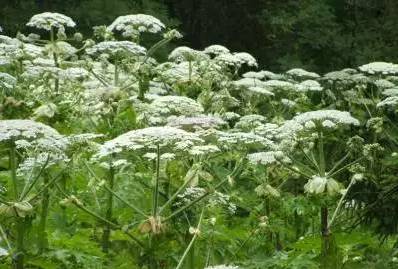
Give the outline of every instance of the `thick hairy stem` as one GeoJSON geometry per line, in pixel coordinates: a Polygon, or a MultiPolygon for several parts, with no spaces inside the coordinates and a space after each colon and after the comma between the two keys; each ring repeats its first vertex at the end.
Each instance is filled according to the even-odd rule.
{"type": "Polygon", "coordinates": [[[16,269],[24,269],[24,258],[25,254],[24,253],[24,237],[25,225],[24,218],[21,218],[17,217],[16,224],[16,249],[13,256],[13,268],[16,269]]]}
{"type": "MultiPolygon", "coordinates": [[[[24,269],[24,228],[24,219],[17,216],[16,219],[16,231],[15,229],[16,237],[16,247],[13,256],[12,260],[14,269],[24,269]]],[[[17,167],[17,162],[15,145],[11,145],[9,156],[9,164],[12,183],[13,189],[13,194],[16,201],[19,195],[18,192],[18,185],[16,173],[17,167]]]]}
{"type": "Polygon", "coordinates": [[[338,252],[337,245],[334,237],[329,228],[328,219],[328,210],[325,206],[321,208],[321,236],[322,240],[321,245],[321,268],[326,269],[337,269],[341,268],[341,257],[339,257],[338,252]]]}
{"type": "MultiPolygon", "coordinates": [[[[106,223],[105,226],[103,233],[102,240],[102,248],[105,253],[108,253],[110,245],[110,241],[111,225],[108,223],[106,223]]],[[[108,192],[107,209],[106,208],[105,219],[106,219],[110,222],[112,222],[113,212],[113,194],[110,192],[108,192]]],[[[113,191],[114,189],[114,169],[111,164],[109,175],[109,189],[113,191]]]]}
{"type": "MultiPolygon", "coordinates": [[[[46,228],[48,213],[49,209],[50,199],[49,189],[47,188],[42,192],[41,206],[40,219],[38,233],[38,243],[39,253],[43,253],[43,252],[48,246],[48,242],[46,228]]],[[[45,175],[43,179],[43,181],[44,185],[48,184],[49,180],[47,176],[45,175]]]]}

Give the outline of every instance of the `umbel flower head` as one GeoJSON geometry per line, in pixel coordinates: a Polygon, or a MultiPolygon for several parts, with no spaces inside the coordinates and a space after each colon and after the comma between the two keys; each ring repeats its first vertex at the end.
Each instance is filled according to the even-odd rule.
{"type": "Polygon", "coordinates": [[[0,120],[0,142],[13,142],[17,144],[17,146],[23,147],[32,146],[38,146],[43,149],[56,149],[63,150],[66,146],[66,140],[54,129],[44,124],[30,120],[0,120]]]}
{"type": "Polygon", "coordinates": [[[203,50],[203,52],[209,55],[212,55],[217,56],[221,54],[226,54],[230,53],[229,49],[221,45],[217,45],[211,45],[207,47],[203,50]]]}
{"type": "Polygon", "coordinates": [[[217,265],[215,266],[211,266],[204,268],[207,269],[241,269],[237,266],[229,265],[217,265]]]}
{"type": "Polygon", "coordinates": [[[391,75],[398,74],[398,65],[396,64],[384,62],[371,62],[373,63],[366,64],[359,67],[359,70],[366,73],[371,74],[376,74],[391,75]]]}
{"type": "Polygon", "coordinates": [[[316,73],[307,71],[303,69],[299,68],[293,68],[285,73],[295,78],[313,79],[320,78],[320,77],[321,76],[316,73]]]}
{"type": "Polygon", "coordinates": [[[232,66],[238,68],[245,64],[248,66],[253,67],[257,67],[258,65],[256,60],[253,56],[248,53],[242,52],[238,53],[235,53],[231,54],[225,53],[221,54],[216,57],[215,56],[215,61],[221,64],[228,66],[232,66]]]}
{"type": "Polygon", "coordinates": [[[358,120],[351,116],[349,112],[334,110],[319,110],[313,111],[303,113],[296,116],[290,121],[287,121],[280,129],[286,129],[297,128],[298,130],[305,129],[311,129],[317,127],[334,128],[340,125],[354,125],[356,126],[360,124],[358,120]]]}
{"type": "Polygon", "coordinates": [[[202,106],[197,102],[193,99],[183,96],[170,96],[159,96],[155,98],[151,104],[145,105],[140,109],[140,113],[139,118],[148,121],[150,125],[155,125],[164,124],[169,116],[194,116],[202,114],[204,110],[202,106]]]}
{"type": "Polygon", "coordinates": [[[179,128],[187,130],[191,130],[197,128],[207,129],[212,128],[216,128],[220,126],[226,125],[226,122],[220,118],[215,116],[207,115],[197,115],[199,116],[194,116],[190,117],[182,116],[177,117],[173,116],[168,118],[168,124],[166,125],[179,128]]]}
{"type": "Polygon", "coordinates": [[[44,12],[44,13],[37,14],[33,16],[27,24],[27,26],[29,26],[50,31],[52,27],[53,28],[58,28],[70,27],[72,28],[76,26],[76,23],[69,17],[59,13],[44,12]]]}
{"type": "Polygon", "coordinates": [[[120,54],[131,55],[135,56],[136,55],[144,55],[146,54],[146,50],[144,47],[140,46],[133,42],[129,41],[103,41],[91,47],[86,49],[86,52],[90,55],[98,55],[103,54],[116,55],[120,54]]]}
{"type": "Polygon", "coordinates": [[[350,113],[345,111],[331,110],[320,110],[316,111],[312,111],[303,113],[296,116],[294,118],[295,121],[301,124],[304,124],[310,121],[323,121],[327,120],[332,121],[337,124],[355,125],[359,125],[359,121],[350,115],[350,113]]]}
{"type": "Polygon", "coordinates": [[[159,146],[162,150],[166,148],[170,151],[188,151],[192,146],[204,142],[196,134],[187,132],[183,130],[172,127],[150,127],[142,129],[134,130],[121,135],[101,145],[98,153],[95,157],[100,158],[124,151],[136,151],[140,150],[145,151],[155,151],[159,146]]]}
{"type": "Polygon", "coordinates": [[[188,61],[192,61],[203,60],[208,59],[208,56],[204,53],[185,46],[181,46],[176,48],[169,54],[168,59],[172,61],[179,62],[188,61]]]}
{"type": "Polygon", "coordinates": [[[165,25],[158,19],[150,15],[142,14],[136,14],[130,15],[120,16],[110,25],[106,28],[110,31],[120,31],[124,37],[137,37],[140,33],[144,32],[157,33],[163,31],[165,25]]]}

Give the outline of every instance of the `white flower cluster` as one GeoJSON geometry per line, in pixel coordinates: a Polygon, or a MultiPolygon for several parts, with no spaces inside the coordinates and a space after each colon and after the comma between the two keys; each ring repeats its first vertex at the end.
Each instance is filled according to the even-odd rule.
{"type": "Polygon", "coordinates": [[[190,98],[182,96],[155,96],[155,99],[149,105],[145,104],[138,104],[139,119],[147,121],[151,125],[157,125],[166,123],[168,117],[173,116],[192,116],[201,115],[204,111],[203,107],[198,103],[194,100],[190,98]]]}
{"type": "Polygon", "coordinates": [[[299,68],[293,68],[285,73],[293,77],[302,78],[306,79],[304,78],[313,79],[320,78],[320,74],[319,76],[318,74],[313,72],[309,72],[303,69],[299,68]]]}
{"type": "Polygon", "coordinates": [[[168,59],[172,61],[178,62],[189,61],[197,61],[204,60],[208,59],[207,55],[204,53],[185,46],[181,46],[176,48],[169,54],[168,59]]]}
{"type": "Polygon", "coordinates": [[[15,86],[17,81],[15,77],[12,76],[7,73],[4,73],[0,72],[0,88],[5,87],[3,88],[11,89],[15,86]]]}
{"type": "Polygon", "coordinates": [[[375,81],[374,82],[374,83],[378,88],[383,90],[384,89],[392,88],[396,86],[395,84],[385,79],[379,79],[375,81]]]}
{"type": "Polygon", "coordinates": [[[48,168],[58,163],[66,162],[69,161],[69,160],[66,155],[61,152],[57,153],[51,153],[53,154],[42,152],[40,153],[33,153],[34,156],[28,157],[23,160],[19,165],[17,171],[17,175],[21,176],[28,175],[33,172],[35,168],[36,169],[48,168]]]}
{"type": "Polygon", "coordinates": [[[359,67],[359,70],[366,73],[371,74],[376,74],[391,75],[398,74],[398,64],[389,63],[385,62],[371,62],[373,63],[366,64],[359,67]]]}
{"type": "Polygon", "coordinates": [[[63,69],[60,71],[59,76],[61,79],[68,80],[83,80],[89,77],[89,73],[86,69],[78,67],[70,67],[72,68],[63,69]]]}
{"type": "Polygon", "coordinates": [[[229,149],[238,147],[239,148],[248,148],[252,147],[261,148],[274,148],[274,145],[272,141],[268,139],[255,134],[250,132],[226,132],[218,131],[216,133],[217,139],[219,146],[225,149],[229,149]]]}
{"type": "Polygon", "coordinates": [[[168,121],[167,125],[170,126],[189,130],[199,128],[203,129],[216,128],[225,125],[226,123],[225,121],[218,117],[209,115],[197,115],[199,116],[194,116],[190,117],[182,116],[177,117],[173,116],[168,118],[168,121]]]}
{"type": "Polygon", "coordinates": [[[252,93],[265,95],[269,96],[273,96],[274,94],[267,85],[267,84],[259,79],[255,78],[246,78],[248,77],[233,81],[233,85],[234,85],[238,88],[244,88],[252,93]]]}
{"type": "Polygon", "coordinates": [[[294,108],[292,107],[296,106],[297,103],[295,101],[284,98],[281,99],[281,105],[282,103],[285,107],[290,108],[294,108]]]}
{"type": "Polygon", "coordinates": [[[156,68],[159,72],[160,76],[163,77],[171,84],[178,82],[182,82],[192,80],[198,77],[198,69],[197,65],[192,65],[190,66],[189,62],[185,61],[184,62],[176,63],[171,63],[173,64],[168,63],[161,65],[160,65],[156,68]]]}
{"type": "Polygon", "coordinates": [[[211,45],[207,47],[202,51],[205,53],[209,55],[212,55],[217,56],[221,54],[229,54],[230,52],[230,50],[225,47],[221,45],[211,45]]]}
{"type": "Polygon", "coordinates": [[[295,84],[292,83],[287,81],[277,80],[267,80],[269,81],[264,82],[264,86],[269,88],[271,91],[274,90],[280,89],[283,90],[294,90],[295,88],[295,84]]]}
{"type": "Polygon", "coordinates": [[[398,87],[394,88],[386,89],[382,92],[383,95],[388,96],[398,96],[398,87]]]}
{"type": "Polygon", "coordinates": [[[323,89],[323,88],[320,84],[320,83],[314,80],[306,80],[300,83],[296,86],[297,91],[302,92],[313,92],[322,91],[323,89]]]}
{"type": "Polygon", "coordinates": [[[103,137],[105,136],[103,134],[87,133],[81,133],[83,134],[79,134],[71,135],[67,137],[69,144],[70,147],[82,147],[88,145],[93,145],[93,141],[103,137]]]}
{"type": "Polygon", "coordinates": [[[99,151],[96,155],[96,158],[100,158],[125,151],[136,151],[140,150],[147,151],[154,151],[158,146],[162,149],[169,148],[176,152],[187,151],[193,146],[204,142],[196,134],[187,132],[183,130],[172,127],[147,127],[149,128],[140,129],[128,132],[106,142],[100,146],[99,151]]]}
{"type": "Polygon", "coordinates": [[[398,96],[390,96],[378,103],[377,102],[377,106],[378,108],[389,107],[397,107],[398,105],[398,96]]]}
{"type": "Polygon", "coordinates": [[[242,52],[238,52],[240,53],[235,53],[229,54],[231,53],[226,53],[218,55],[215,59],[215,61],[221,64],[234,67],[239,68],[244,64],[251,67],[257,67],[258,65],[256,60],[253,56],[248,53],[242,52]]]}
{"type": "Polygon", "coordinates": [[[252,153],[247,155],[247,158],[251,164],[255,165],[259,165],[259,164],[263,165],[267,165],[276,163],[279,161],[285,163],[291,162],[291,160],[281,151],[268,151],[266,152],[260,152],[252,153]]]}
{"type": "Polygon", "coordinates": [[[150,15],[142,14],[136,14],[130,15],[120,16],[114,20],[112,24],[107,27],[107,30],[112,31],[120,31],[124,37],[135,37],[139,35],[139,33],[146,32],[154,33],[158,33],[162,31],[166,26],[158,19],[150,15]]]}
{"type": "Polygon", "coordinates": [[[209,266],[203,269],[239,269],[241,268],[237,266],[227,265],[217,265],[213,266],[209,266]]]}
{"type": "Polygon", "coordinates": [[[35,27],[35,28],[47,30],[51,30],[51,28],[57,28],[59,29],[65,27],[70,27],[72,28],[76,26],[76,23],[69,17],[59,13],[44,12],[44,13],[34,15],[27,24],[27,26],[35,27]]]}
{"type": "Polygon", "coordinates": [[[267,138],[272,140],[276,138],[279,132],[279,127],[277,124],[271,123],[266,123],[262,125],[259,125],[252,131],[256,134],[267,138]]]}
{"type": "Polygon", "coordinates": [[[251,131],[260,126],[265,124],[267,119],[266,117],[261,115],[255,114],[251,114],[243,116],[239,119],[239,121],[235,124],[234,128],[238,130],[245,131],[251,131]]]}
{"type": "Polygon", "coordinates": [[[250,72],[246,73],[246,75],[247,76],[243,75],[244,77],[250,77],[250,75],[255,76],[264,80],[268,79],[269,80],[279,80],[284,78],[284,76],[280,74],[276,74],[272,72],[266,70],[262,70],[258,72],[254,72],[252,73],[250,72]]]}
{"type": "Polygon", "coordinates": [[[358,120],[351,116],[349,112],[344,111],[332,110],[319,110],[313,111],[303,113],[296,116],[292,120],[306,128],[311,128],[316,127],[316,124],[320,122],[323,127],[333,127],[336,125],[353,125],[357,126],[360,124],[358,120]]]}
{"type": "Polygon", "coordinates": [[[89,55],[93,55],[106,54],[113,55],[124,54],[136,56],[140,55],[144,55],[146,54],[146,50],[144,47],[140,46],[133,42],[129,41],[104,41],[86,49],[86,51],[89,55]]]}
{"type": "Polygon", "coordinates": [[[195,156],[201,156],[213,154],[219,152],[220,152],[220,148],[214,145],[197,145],[199,146],[194,146],[189,150],[189,154],[195,156]]]}
{"type": "Polygon", "coordinates": [[[255,188],[255,192],[256,192],[258,196],[263,197],[272,197],[276,198],[280,197],[281,194],[280,194],[279,190],[273,187],[269,184],[261,184],[255,188]]]}
{"type": "Polygon", "coordinates": [[[66,145],[65,140],[56,130],[44,124],[30,120],[0,120],[0,142],[5,142],[26,141],[29,143],[36,143],[36,146],[40,144],[43,148],[54,149],[52,148],[64,149],[66,145]]]}

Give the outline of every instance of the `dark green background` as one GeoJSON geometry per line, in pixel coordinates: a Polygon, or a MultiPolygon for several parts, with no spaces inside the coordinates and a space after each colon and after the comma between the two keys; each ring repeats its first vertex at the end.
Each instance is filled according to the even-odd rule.
{"type": "Polygon", "coordinates": [[[262,68],[279,71],[295,67],[303,67],[313,71],[322,72],[348,67],[353,67],[373,61],[385,61],[398,62],[398,1],[394,0],[0,0],[0,24],[5,30],[6,34],[14,35],[17,30],[27,32],[23,25],[33,14],[45,11],[57,11],[70,16],[78,22],[78,29],[87,36],[91,36],[91,27],[95,25],[108,24],[119,15],[138,13],[148,13],[158,17],[171,26],[177,26],[186,36],[178,45],[187,45],[201,49],[210,44],[217,43],[225,45],[234,51],[248,51],[258,58],[262,68]]]}

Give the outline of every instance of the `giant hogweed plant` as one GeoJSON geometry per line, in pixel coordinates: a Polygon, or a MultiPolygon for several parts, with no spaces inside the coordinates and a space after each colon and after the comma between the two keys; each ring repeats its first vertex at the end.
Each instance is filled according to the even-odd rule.
{"type": "Polygon", "coordinates": [[[325,268],[339,268],[348,264],[365,265],[365,260],[349,256],[355,251],[335,238],[347,225],[342,224],[351,208],[362,209],[360,204],[350,205],[364,182],[381,185],[385,154],[396,147],[394,119],[397,105],[397,64],[378,62],[321,75],[295,67],[282,74],[256,69],[258,65],[254,57],[244,52],[233,52],[220,45],[211,45],[202,50],[179,46],[171,51],[166,62],[158,62],[156,55],[159,49],[182,36],[175,30],[166,31],[166,26],[153,16],[137,14],[118,17],[108,26],[94,27],[93,39],[84,39],[80,33],[69,36],[69,30],[78,27],[72,19],[62,14],[45,12],[32,17],[27,25],[42,31],[44,36],[18,34],[16,38],[0,36],[0,137],[1,145],[0,204],[2,221],[0,227],[0,262],[18,269],[25,268],[209,268],[258,268],[312,268],[315,264],[325,268]],[[297,245],[315,235],[322,247],[297,255],[297,245]],[[148,34],[163,38],[149,48],[145,38],[148,34]]]}

